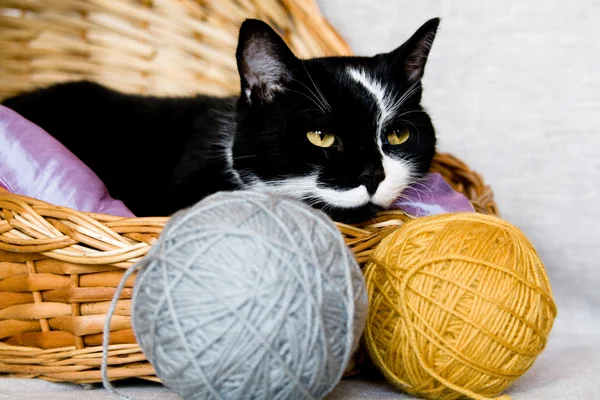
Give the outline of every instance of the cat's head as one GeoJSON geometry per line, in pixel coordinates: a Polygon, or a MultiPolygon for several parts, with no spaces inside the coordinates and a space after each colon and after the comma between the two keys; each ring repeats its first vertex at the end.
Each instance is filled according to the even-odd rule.
{"type": "Polygon", "coordinates": [[[270,26],[259,20],[246,20],[241,26],[236,57],[241,80],[241,94],[238,105],[237,131],[231,155],[234,169],[245,187],[290,195],[322,209],[337,221],[355,222],[372,217],[377,211],[389,207],[405,188],[428,171],[435,151],[436,137],[431,120],[420,104],[422,92],[421,81],[426,63],[439,23],[439,19],[432,19],[419,28],[410,39],[393,51],[369,57],[325,57],[302,60],[296,57],[281,38],[270,26]]]}

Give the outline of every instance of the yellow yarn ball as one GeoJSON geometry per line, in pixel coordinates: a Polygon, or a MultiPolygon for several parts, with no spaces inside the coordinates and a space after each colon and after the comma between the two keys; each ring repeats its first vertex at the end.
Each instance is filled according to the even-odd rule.
{"type": "Polygon", "coordinates": [[[383,240],[375,251],[365,270],[370,307],[365,333],[365,340],[370,356],[389,381],[401,390],[429,399],[456,399],[461,398],[486,399],[498,396],[528,370],[545,347],[556,313],[551,287],[542,262],[530,242],[518,228],[499,218],[475,213],[454,213],[418,218],[407,223],[383,240]]]}

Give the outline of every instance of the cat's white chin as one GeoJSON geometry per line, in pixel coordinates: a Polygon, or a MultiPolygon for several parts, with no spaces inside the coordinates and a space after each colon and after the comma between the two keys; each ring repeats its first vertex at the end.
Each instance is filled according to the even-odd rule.
{"type": "Polygon", "coordinates": [[[371,200],[373,204],[377,205],[384,208],[389,208],[394,203],[402,192],[410,184],[412,174],[410,164],[404,161],[394,159],[384,154],[382,158],[382,163],[385,175],[385,179],[381,182],[371,200]]]}

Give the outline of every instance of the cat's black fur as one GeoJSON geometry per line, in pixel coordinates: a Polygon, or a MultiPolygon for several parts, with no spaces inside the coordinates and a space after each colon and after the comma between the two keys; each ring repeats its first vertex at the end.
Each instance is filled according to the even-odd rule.
{"type": "MultiPolygon", "coordinates": [[[[407,165],[407,183],[412,182],[428,170],[435,150],[435,132],[429,117],[420,104],[422,90],[420,80],[439,21],[435,18],[424,24],[407,42],[392,52],[371,57],[332,57],[301,60],[296,58],[278,35],[266,24],[257,20],[246,20],[240,30],[237,58],[241,81],[241,96],[222,98],[199,96],[176,98],[126,95],[90,82],[75,82],[60,84],[7,99],[3,104],[40,126],[60,141],[93,170],[106,185],[112,197],[122,200],[137,216],[166,215],[193,204],[213,192],[250,187],[292,195],[326,211],[336,220],[352,222],[368,218],[385,205],[372,203],[352,204],[344,198],[345,191],[363,184],[366,190],[355,196],[374,195],[385,176],[382,155],[407,165]],[[378,125],[381,107],[372,93],[349,74],[349,68],[361,71],[381,84],[386,94],[398,100],[405,94],[410,94],[383,126],[378,125]],[[337,140],[331,148],[316,147],[307,140],[306,131],[334,132],[337,140]],[[392,129],[410,129],[409,141],[400,146],[391,146],[383,136],[392,129]],[[321,196],[306,176],[313,176],[316,187],[334,190],[321,196]]],[[[391,190],[401,191],[405,184],[396,182],[391,190]]]]}

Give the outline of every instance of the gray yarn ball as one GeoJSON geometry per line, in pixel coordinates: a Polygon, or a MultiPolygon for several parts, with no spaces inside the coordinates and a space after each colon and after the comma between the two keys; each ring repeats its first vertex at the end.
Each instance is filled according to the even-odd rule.
{"type": "Polygon", "coordinates": [[[184,399],[322,399],[337,385],[362,335],[367,312],[366,287],[359,267],[338,229],[328,216],[294,199],[248,191],[216,193],[188,209],[175,214],[166,225],[159,239],[143,260],[134,287],[132,310],[133,327],[139,344],[163,383],[177,392],[184,399]]]}

